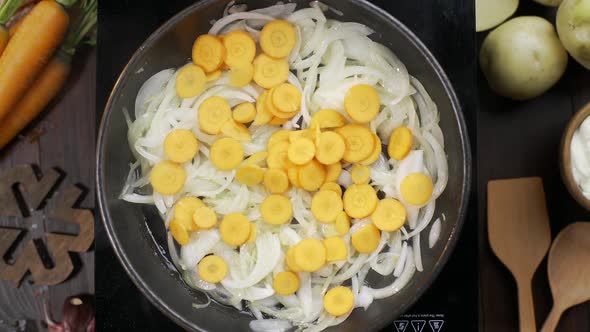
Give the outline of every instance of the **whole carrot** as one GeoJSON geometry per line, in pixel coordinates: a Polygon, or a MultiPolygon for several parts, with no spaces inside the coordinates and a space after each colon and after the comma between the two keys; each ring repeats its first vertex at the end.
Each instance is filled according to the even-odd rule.
{"type": "MultiPolygon", "coordinates": [[[[83,41],[85,37],[94,34],[97,20],[97,0],[85,0],[82,6],[82,16],[76,21],[72,25],[67,35],[64,43],[41,72],[22,98],[7,115],[4,119],[0,120],[0,150],[8,143],[40,113],[59,92],[65,83],[70,72],[71,68],[71,60],[76,51],[76,47],[83,41]]],[[[91,36],[90,41],[91,44],[96,41],[91,36]]]]}
{"type": "Polygon", "coordinates": [[[0,25],[0,53],[1,55],[5,47],[8,42],[9,37],[9,33],[6,28],[2,25],[0,25]]]}
{"type": "Polygon", "coordinates": [[[22,23],[23,19],[21,17],[21,19],[17,21],[13,24],[9,26],[8,31],[9,38],[12,38],[16,32],[18,28],[22,23]]]}
{"type": "Polygon", "coordinates": [[[57,95],[64,84],[70,71],[70,66],[66,57],[57,55],[53,57],[34,82],[20,101],[16,104],[14,108],[0,123],[0,150],[15,137],[29,122],[33,120],[48,103],[57,95]]]}
{"type": "MultiPolygon", "coordinates": [[[[5,27],[8,27],[9,37],[10,39],[13,36],[25,17],[32,9],[35,5],[35,3],[28,3],[33,0],[26,0],[8,22],[5,27]]],[[[17,1],[23,1],[19,0],[17,1]]]]}
{"type": "Polygon", "coordinates": [[[36,77],[49,61],[52,55],[63,39],[69,23],[69,17],[63,6],[53,0],[43,0],[37,4],[24,19],[21,25],[9,42],[0,58],[0,120],[2,120],[18,101],[33,82],[36,77]]]}
{"type": "Polygon", "coordinates": [[[9,31],[6,26],[6,25],[10,19],[22,4],[23,0],[6,0],[0,7],[0,55],[2,54],[9,39],[9,31]]]}

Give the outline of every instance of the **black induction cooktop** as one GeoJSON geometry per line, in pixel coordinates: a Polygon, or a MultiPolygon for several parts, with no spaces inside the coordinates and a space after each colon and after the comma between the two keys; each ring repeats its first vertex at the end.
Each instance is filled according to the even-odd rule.
{"type": "MultiPolygon", "coordinates": [[[[402,22],[420,38],[437,58],[449,77],[462,104],[473,148],[475,144],[476,77],[475,70],[476,52],[474,12],[474,2],[458,0],[373,0],[375,4],[386,10],[402,22]]],[[[469,212],[457,245],[447,264],[430,288],[407,313],[382,331],[408,332],[476,331],[478,327],[477,240],[477,210],[476,201],[472,195],[469,212]]],[[[128,60],[144,40],[161,24],[196,0],[118,0],[120,1],[99,1],[98,67],[97,72],[97,111],[101,113],[116,79],[128,60]]],[[[98,223],[96,227],[96,269],[97,331],[174,331],[182,330],[158,310],[145,298],[128,277],[112,250],[102,224],[98,223]]]]}

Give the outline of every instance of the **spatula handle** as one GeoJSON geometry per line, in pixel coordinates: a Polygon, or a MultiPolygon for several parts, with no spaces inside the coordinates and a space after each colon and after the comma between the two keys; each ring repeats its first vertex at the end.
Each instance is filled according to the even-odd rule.
{"type": "Polygon", "coordinates": [[[563,312],[563,309],[559,307],[554,304],[554,305],[541,330],[541,332],[554,332],[558,324],[560,318],[563,312]]]}
{"type": "Polygon", "coordinates": [[[536,326],[534,309],[532,293],[531,284],[531,279],[525,282],[521,281],[517,281],[518,293],[519,312],[519,316],[520,332],[536,332],[536,326]]]}

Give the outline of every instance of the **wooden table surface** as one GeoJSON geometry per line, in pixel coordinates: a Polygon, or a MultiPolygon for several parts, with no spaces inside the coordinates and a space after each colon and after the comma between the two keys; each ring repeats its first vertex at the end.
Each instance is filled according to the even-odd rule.
{"type": "MultiPolygon", "coordinates": [[[[94,49],[82,48],[73,61],[71,74],[62,92],[38,118],[12,143],[0,152],[0,173],[16,165],[27,164],[34,164],[42,171],[55,168],[66,174],[60,188],[76,184],[86,189],[85,195],[79,203],[79,207],[93,209],[95,200],[94,172],[96,123],[95,119],[96,53],[94,49]]],[[[49,287],[49,299],[53,318],[60,322],[62,303],[67,296],[85,293],[94,293],[94,252],[90,251],[79,255],[81,262],[75,267],[74,272],[66,281],[58,285],[49,287]]],[[[0,281],[0,313],[15,315],[20,312],[26,313],[25,317],[0,317],[0,318],[27,319],[41,318],[41,312],[38,304],[30,295],[32,286],[24,282],[20,289],[15,291],[9,283],[0,281]]]]}
{"type": "MultiPolygon", "coordinates": [[[[537,176],[543,179],[551,225],[552,239],[567,225],[576,221],[590,221],[590,213],[577,204],[567,191],[559,174],[558,151],[562,134],[568,121],[577,110],[590,101],[590,72],[570,58],[566,73],[553,88],[541,97],[525,102],[516,102],[495,96],[490,90],[479,68],[479,109],[477,117],[477,155],[478,165],[477,176],[479,210],[480,308],[480,331],[518,331],[518,314],[516,285],[510,273],[492,253],[487,240],[486,221],[486,190],[487,182],[492,179],[537,176]]],[[[541,327],[551,308],[552,300],[547,278],[547,260],[545,259],[537,270],[533,282],[533,291],[537,328],[541,327]]],[[[571,332],[590,331],[590,301],[565,311],[557,328],[557,332],[571,332]]],[[[543,16],[554,22],[555,11],[532,3],[522,1],[516,16],[535,15],[543,16]]],[[[482,33],[478,37],[480,44],[486,34],[482,33]]]]}

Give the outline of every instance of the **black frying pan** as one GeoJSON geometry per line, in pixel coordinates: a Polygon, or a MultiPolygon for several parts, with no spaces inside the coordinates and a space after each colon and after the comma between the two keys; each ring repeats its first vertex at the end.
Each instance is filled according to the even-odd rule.
{"type": "MultiPolygon", "coordinates": [[[[141,291],[162,311],[185,329],[200,331],[247,331],[249,322],[252,318],[231,308],[214,303],[205,309],[194,309],[191,304],[204,301],[200,293],[190,289],[182,280],[162,248],[166,247],[166,232],[155,208],[124,202],[117,198],[127,175],[129,162],[134,160],[127,143],[127,128],[121,109],[126,108],[132,113],[137,92],[145,80],[162,69],[182,65],[189,60],[192,44],[197,35],[208,32],[211,19],[218,19],[229,0],[204,0],[180,12],[152,34],[137,51],[126,66],[114,87],[105,109],[98,137],[96,177],[100,212],[111,243],[124,268],[141,291]]],[[[450,82],[434,57],[410,30],[384,11],[366,1],[356,0],[327,0],[322,1],[345,14],[337,19],[344,21],[354,21],[367,25],[377,32],[371,38],[391,48],[407,67],[409,72],[422,82],[439,108],[449,163],[449,180],[446,190],[438,200],[435,216],[445,214],[439,242],[430,250],[426,240],[422,239],[423,272],[417,272],[408,285],[392,297],[374,302],[366,312],[357,308],[346,321],[336,328],[340,331],[362,331],[377,330],[389,324],[409,307],[431,284],[445,264],[455,245],[464,219],[470,186],[471,158],[466,128],[460,107],[450,82]]],[[[274,0],[247,0],[250,9],[264,7],[274,4],[274,0]]],[[[381,286],[391,283],[391,279],[371,274],[369,280],[373,285],[381,286]]],[[[299,7],[307,6],[308,1],[298,0],[299,7]]]]}

